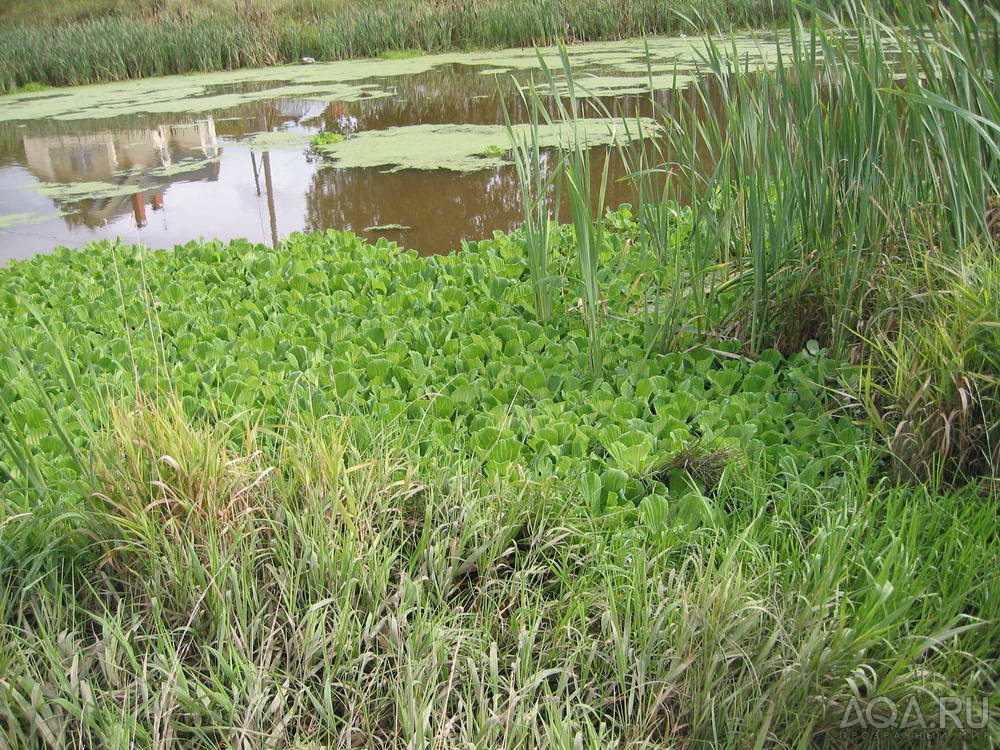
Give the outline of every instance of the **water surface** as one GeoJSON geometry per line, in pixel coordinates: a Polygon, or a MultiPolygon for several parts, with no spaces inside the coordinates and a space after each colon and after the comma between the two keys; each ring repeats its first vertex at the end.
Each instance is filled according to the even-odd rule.
{"type": "MultiPolygon", "coordinates": [[[[425,253],[453,250],[465,239],[477,239],[512,227],[520,218],[517,184],[507,153],[503,122],[527,119],[516,87],[545,81],[533,50],[427,56],[406,60],[371,60],[186,76],[48,91],[0,98],[0,264],[62,246],[79,247],[93,240],[118,238],[162,249],[200,238],[246,238],[271,245],[294,231],[348,229],[372,238],[383,235],[425,253]],[[407,153],[430,147],[407,134],[435,130],[410,126],[450,126],[460,124],[495,126],[499,155],[459,167],[458,153],[436,157],[435,168],[411,169],[392,164],[361,168],[339,167],[335,155],[321,155],[309,147],[309,137],[324,130],[357,139],[382,130],[407,153]]],[[[651,61],[647,63],[643,41],[580,45],[571,50],[576,79],[591,95],[582,100],[588,115],[603,109],[619,118],[654,115],[649,90],[662,107],[689,93],[701,55],[701,42],[681,39],[650,40],[651,61]]],[[[774,58],[774,43],[766,37],[746,36],[729,39],[733,56],[743,64],[768,65],[774,58]]],[[[609,204],[630,200],[629,186],[613,179],[609,204]]],[[[557,68],[559,56],[549,49],[545,62],[557,68]]],[[[615,164],[611,177],[620,177],[621,167],[615,164]]]]}

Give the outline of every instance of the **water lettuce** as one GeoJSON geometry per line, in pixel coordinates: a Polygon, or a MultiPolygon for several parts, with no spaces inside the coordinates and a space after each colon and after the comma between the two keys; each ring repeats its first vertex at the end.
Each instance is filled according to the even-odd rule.
{"type": "MultiPolygon", "coordinates": [[[[357,425],[393,425],[413,433],[414,460],[428,462],[460,455],[478,472],[561,478],[578,483],[597,508],[631,502],[656,517],[661,496],[674,517],[705,524],[712,518],[711,485],[687,456],[713,454],[725,465],[747,467],[777,480],[792,473],[802,481],[837,481],[845,448],[860,440],[860,432],[846,417],[830,414],[822,389],[831,366],[818,351],[785,358],[773,350],[749,363],[724,342],[715,348],[648,357],[627,291],[609,310],[617,322],[601,330],[608,370],[600,382],[589,378],[587,330],[574,309],[540,324],[534,317],[526,266],[515,237],[500,234],[450,255],[423,257],[382,239],[372,245],[350,233],[294,234],[276,249],[243,241],[190,243],[165,253],[98,242],[82,251],[63,250],[0,270],[0,362],[5,435],[29,454],[48,484],[72,480],[88,450],[89,428],[101,421],[99,402],[141,391],[178,393],[190,417],[207,420],[251,412],[277,426],[290,408],[320,420],[340,416],[357,425]]],[[[608,242],[606,264],[628,290],[642,269],[620,243],[608,242]]],[[[0,456],[7,476],[17,477],[17,463],[9,452],[0,456]]],[[[564,278],[555,292],[566,302],[577,287],[564,278]]],[[[564,249],[572,233],[563,228],[560,241],[564,249]]]]}

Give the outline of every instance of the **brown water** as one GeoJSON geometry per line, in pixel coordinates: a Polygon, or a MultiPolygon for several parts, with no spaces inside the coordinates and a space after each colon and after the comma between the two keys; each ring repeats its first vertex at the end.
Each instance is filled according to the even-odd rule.
{"type": "MultiPolygon", "coordinates": [[[[224,239],[243,238],[271,245],[292,232],[347,228],[372,238],[383,235],[426,254],[457,249],[462,239],[477,239],[514,226],[520,219],[519,195],[513,167],[503,165],[465,173],[444,169],[388,171],[384,168],[337,168],[309,149],[308,136],[325,130],[346,135],[408,125],[460,123],[497,125],[505,122],[505,110],[515,122],[526,118],[513,82],[530,74],[522,70],[502,75],[482,75],[482,66],[444,64],[422,72],[360,80],[387,93],[374,98],[328,102],[284,96],[193,114],[135,114],[103,119],[44,119],[0,121],[0,264],[49,251],[58,246],[80,247],[91,241],[117,239],[162,249],[200,238],[224,239]],[[297,142],[293,136],[254,147],[252,137],[261,133],[301,134],[297,142]],[[397,224],[408,229],[368,229],[397,224]],[[39,193],[47,184],[58,189],[39,193]]],[[[614,115],[652,114],[648,93],[595,98],[614,115]]],[[[608,204],[630,201],[631,191],[614,164],[608,204]]],[[[663,106],[686,93],[684,88],[667,88],[653,93],[663,106]]],[[[212,92],[250,92],[264,84],[234,84],[220,86],[212,92]]]]}

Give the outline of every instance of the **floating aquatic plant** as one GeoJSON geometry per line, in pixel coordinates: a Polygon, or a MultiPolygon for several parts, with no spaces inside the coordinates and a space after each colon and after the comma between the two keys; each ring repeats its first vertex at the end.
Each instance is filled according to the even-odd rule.
{"type": "MultiPolygon", "coordinates": [[[[436,170],[441,169],[459,172],[475,171],[509,164],[508,154],[514,146],[511,138],[523,138],[531,128],[530,124],[516,125],[509,129],[502,125],[464,124],[422,124],[359,132],[348,139],[333,143],[315,145],[316,149],[329,157],[332,165],[341,168],[360,168],[387,167],[389,172],[410,169],[436,170]]],[[[638,131],[629,129],[614,121],[601,118],[582,118],[572,124],[555,122],[543,124],[531,131],[540,148],[566,148],[576,139],[588,147],[613,144],[638,136],[638,131]]],[[[659,130],[656,121],[646,118],[644,135],[651,136],[659,130]]]]}
{"type": "MultiPolygon", "coordinates": [[[[20,476],[25,453],[52,485],[75,476],[77,463],[67,445],[85,453],[89,425],[103,419],[84,394],[174,393],[192,419],[215,419],[249,412],[277,424],[290,404],[318,418],[334,414],[369,425],[427,424],[435,438],[414,448],[425,463],[460,456],[492,473],[574,476],[591,471],[602,477],[600,504],[639,501],[639,487],[671,496],[670,486],[656,481],[656,467],[672,460],[680,467],[694,443],[765,468],[775,476],[790,470],[819,481],[837,474],[842,447],[861,437],[849,420],[830,416],[821,385],[825,371],[821,357],[805,354],[786,359],[770,351],[754,364],[705,350],[647,358],[641,320],[630,315],[628,294],[608,303],[616,325],[597,328],[606,365],[601,379],[592,373],[590,330],[572,309],[579,290],[567,279],[553,281],[552,292],[564,312],[542,322],[535,320],[531,279],[519,239],[505,235],[473,244],[455,255],[421,258],[381,239],[372,246],[349,232],[292,236],[275,250],[244,241],[192,243],[164,253],[100,243],[80,252],[62,251],[0,270],[0,318],[3,322],[5,432],[19,453],[0,456],[5,471],[20,476]],[[612,481],[618,471],[630,478],[621,488],[612,481]],[[31,370],[10,363],[30,357],[31,370]],[[52,431],[56,417],[66,441],[52,431]]],[[[642,270],[631,252],[616,251],[610,224],[601,230],[603,269],[615,269],[613,287],[629,290],[642,270]]],[[[573,232],[556,232],[552,248],[562,266],[573,251],[573,232]]],[[[629,222],[618,215],[612,223],[628,228],[629,222]]]]}
{"type": "Polygon", "coordinates": [[[328,131],[324,131],[315,134],[309,138],[310,145],[314,148],[338,144],[346,140],[346,136],[342,134],[328,131]]]}

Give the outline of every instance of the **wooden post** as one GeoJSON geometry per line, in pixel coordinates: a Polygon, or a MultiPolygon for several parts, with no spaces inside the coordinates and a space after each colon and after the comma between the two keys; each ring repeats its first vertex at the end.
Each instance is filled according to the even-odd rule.
{"type": "Polygon", "coordinates": [[[258,168],[253,151],[250,152],[252,164],[257,196],[260,197],[261,193],[258,168]]]}

